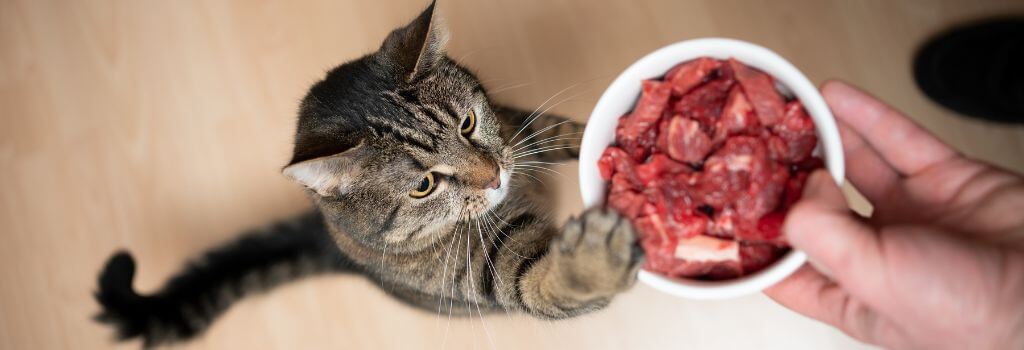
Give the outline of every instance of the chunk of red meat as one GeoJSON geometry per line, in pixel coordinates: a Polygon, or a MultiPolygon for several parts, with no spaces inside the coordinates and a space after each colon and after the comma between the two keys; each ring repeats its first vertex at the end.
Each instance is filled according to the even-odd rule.
{"type": "Polygon", "coordinates": [[[780,242],[784,242],[784,237],[782,234],[781,230],[786,214],[785,210],[778,210],[767,214],[760,218],[757,223],[756,237],[746,236],[748,237],[740,237],[745,241],[759,241],[780,242]]]}
{"type": "Polygon", "coordinates": [[[782,160],[792,163],[797,163],[811,156],[813,151],[817,144],[817,138],[813,121],[803,108],[801,103],[797,101],[786,104],[784,117],[779,124],[773,125],[772,130],[786,143],[786,151],[782,160]]]}
{"type": "Polygon", "coordinates": [[[768,171],[767,148],[763,141],[755,137],[743,136],[736,136],[728,139],[720,149],[707,159],[697,191],[700,199],[706,204],[718,210],[728,203],[732,203],[747,195],[752,181],[764,181],[753,177],[762,176],[768,171]]]}
{"type": "MultiPolygon", "coordinates": [[[[666,222],[666,228],[671,235],[681,238],[689,238],[705,233],[709,220],[707,217],[696,215],[689,215],[683,214],[670,216],[666,222]]],[[[677,211],[682,213],[682,210],[677,211]]]]}
{"type": "Polygon", "coordinates": [[[738,224],[737,221],[738,219],[734,210],[730,207],[725,207],[720,210],[717,210],[713,219],[709,223],[706,234],[716,237],[725,238],[733,238],[738,224]]]}
{"type": "Polygon", "coordinates": [[[729,171],[743,171],[755,173],[759,173],[767,167],[768,163],[768,151],[764,141],[760,138],[749,136],[735,136],[727,139],[721,148],[711,156],[723,158],[729,171]]]}
{"type": "Polygon", "coordinates": [[[686,215],[692,215],[698,205],[693,187],[697,180],[696,174],[690,173],[679,173],[674,176],[663,179],[660,183],[660,190],[669,204],[671,214],[679,220],[686,215]]]}
{"type": "Polygon", "coordinates": [[[640,191],[640,187],[639,184],[630,179],[630,175],[626,173],[616,173],[612,176],[610,189],[609,193],[616,194],[625,191],[640,191]]]}
{"type": "Polygon", "coordinates": [[[715,143],[720,143],[725,140],[728,136],[754,132],[758,126],[758,120],[751,105],[739,86],[734,86],[730,91],[724,108],[720,116],[715,125],[715,143]]]}
{"type": "Polygon", "coordinates": [[[728,262],[724,262],[718,263],[706,273],[705,277],[706,279],[715,281],[732,279],[743,275],[742,266],[740,261],[730,261],[728,262]]]}
{"type": "Polygon", "coordinates": [[[739,277],[742,273],[742,267],[740,261],[706,262],[691,262],[683,260],[676,260],[678,261],[666,274],[672,277],[681,278],[696,278],[708,280],[724,280],[739,277]]]}
{"type": "Polygon", "coordinates": [[[627,171],[631,173],[632,164],[629,160],[629,156],[625,151],[617,147],[611,146],[605,149],[598,161],[598,167],[602,178],[606,181],[610,180],[615,172],[620,172],[627,171]]]}
{"type": "Polygon", "coordinates": [[[730,58],[727,65],[733,70],[736,79],[742,87],[754,110],[762,125],[775,125],[783,116],[784,100],[775,87],[773,79],[768,75],[755,69],[751,68],[740,62],[734,59],[730,58]]]}
{"type": "Polygon", "coordinates": [[[736,203],[736,207],[737,211],[743,220],[754,222],[777,207],[787,186],[787,182],[789,178],[789,170],[783,165],[769,161],[768,167],[761,169],[761,172],[751,174],[751,181],[749,186],[746,191],[746,195],[740,196],[736,203]]]}
{"type": "Polygon", "coordinates": [[[716,120],[720,115],[729,91],[736,82],[730,77],[723,77],[711,81],[694,89],[689,93],[680,98],[673,107],[674,111],[684,116],[699,121],[702,126],[706,127],[705,132],[711,133],[716,120]]]}
{"type": "Polygon", "coordinates": [[[742,267],[742,275],[748,275],[758,271],[769,265],[786,253],[788,249],[775,246],[770,244],[748,243],[741,243],[739,248],[740,260],[742,267]]]}
{"type": "Polygon", "coordinates": [[[699,277],[711,279],[719,279],[737,277],[741,271],[739,249],[739,245],[734,241],[699,235],[694,237],[678,239],[674,252],[676,263],[667,274],[677,277],[699,277]]]}
{"type": "Polygon", "coordinates": [[[639,134],[631,134],[629,126],[630,124],[629,119],[624,117],[620,121],[616,131],[616,141],[619,147],[625,151],[629,156],[637,162],[642,162],[651,152],[657,137],[657,131],[654,127],[639,132],[639,134]]]}
{"type": "Polygon", "coordinates": [[[716,210],[720,210],[726,205],[735,201],[738,196],[749,186],[749,174],[730,171],[723,157],[713,156],[704,163],[704,171],[700,173],[695,190],[697,198],[700,202],[709,206],[716,210]]]}
{"type": "Polygon", "coordinates": [[[670,211],[668,200],[664,192],[661,191],[662,186],[660,181],[657,181],[643,188],[642,193],[645,197],[646,203],[643,210],[644,215],[656,215],[662,218],[662,223],[668,215],[669,209],[670,211]]]}
{"type": "Polygon", "coordinates": [[[793,164],[793,167],[798,171],[803,171],[808,172],[825,167],[824,160],[820,158],[815,156],[810,157],[793,164]]]}
{"type": "Polygon", "coordinates": [[[797,202],[802,196],[803,188],[809,174],[808,172],[798,171],[793,174],[787,182],[786,190],[785,190],[782,201],[782,207],[786,209],[791,208],[793,204],[797,202]]]}
{"type": "Polygon", "coordinates": [[[645,253],[646,259],[644,268],[651,271],[657,271],[661,272],[668,271],[674,266],[679,263],[674,256],[674,250],[676,245],[676,241],[664,236],[660,236],[653,233],[654,227],[649,219],[645,217],[635,220],[634,224],[641,236],[640,244],[645,253]]]}
{"type": "Polygon", "coordinates": [[[700,84],[717,69],[722,65],[720,61],[707,57],[703,57],[677,65],[665,75],[665,81],[672,84],[672,91],[674,95],[680,96],[688,92],[694,87],[700,84]]]}
{"type": "Polygon", "coordinates": [[[632,220],[637,218],[646,202],[645,197],[634,191],[630,190],[624,190],[609,196],[607,203],[608,207],[612,208],[627,218],[632,220]]]}
{"type": "Polygon", "coordinates": [[[767,138],[767,143],[769,151],[770,159],[783,162],[790,158],[789,153],[789,146],[785,140],[781,137],[776,135],[768,135],[767,138]]]}
{"type": "Polygon", "coordinates": [[[659,123],[656,140],[655,149],[651,152],[665,152],[668,148],[668,129],[672,118],[663,118],[659,123]]]}
{"type": "Polygon", "coordinates": [[[666,107],[671,91],[672,85],[663,82],[652,80],[643,81],[641,96],[629,118],[629,122],[626,126],[630,135],[636,135],[654,126],[661,117],[662,113],[666,107]]]}
{"type": "Polygon", "coordinates": [[[644,82],[644,92],[634,112],[621,118],[616,131],[616,147],[609,147],[598,163],[603,178],[610,179],[607,206],[622,213],[634,223],[647,258],[646,268],[669,276],[715,280],[750,274],[767,266],[785,253],[787,244],[781,230],[787,211],[799,199],[808,171],[824,166],[821,159],[810,155],[817,143],[812,121],[798,102],[786,104],[775,90],[771,77],[733,60],[727,62],[701,58],[678,66],[666,74],[664,82],[644,82]]]}
{"type": "Polygon", "coordinates": [[[676,160],[693,164],[701,163],[712,147],[710,137],[701,130],[700,123],[695,120],[685,118],[678,115],[672,118],[668,127],[667,152],[669,156],[676,160]]]}
{"type": "Polygon", "coordinates": [[[650,216],[655,215],[664,216],[664,206],[660,209],[655,205],[649,202],[645,202],[641,210],[640,216],[650,216]]]}
{"type": "Polygon", "coordinates": [[[647,162],[636,166],[635,169],[636,178],[644,185],[648,185],[651,181],[661,177],[665,174],[670,174],[687,173],[692,172],[691,168],[685,164],[674,161],[667,156],[659,153],[651,156],[647,162]]]}
{"type": "Polygon", "coordinates": [[[658,215],[644,215],[647,210],[641,210],[641,216],[635,221],[635,225],[639,228],[643,230],[642,239],[655,239],[659,240],[664,244],[670,244],[669,239],[671,238],[668,234],[664,222],[664,218],[658,215]]]}
{"type": "Polygon", "coordinates": [[[616,131],[616,140],[619,145],[638,162],[646,158],[654,144],[657,136],[656,126],[663,112],[666,108],[671,91],[671,85],[663,82],[652,80],[643,81],[641,96],[635,108],[627,117],[621,118],[616,131]]]}

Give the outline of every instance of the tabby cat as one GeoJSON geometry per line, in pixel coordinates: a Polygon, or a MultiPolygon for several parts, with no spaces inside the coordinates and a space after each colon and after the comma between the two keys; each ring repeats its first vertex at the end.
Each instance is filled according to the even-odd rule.
{"type": "Polygon", "coordinates": [[[598,208],[588,210],[559,229],[550,222],[546,199],[526,171],[539,165],[577,158],[579,124],[557,116],[531,113],[492,104],[476,77],[444,54],[446,31],[434,17],[433,3],[411,23],[390,33],[377,52],[336,67],[311,88],[301,103],[293,157],[283,173],[306,188],[318,211],[245,235],[234,242],[205,254],[152,295],[138,295],[133,289],[134,261],[125,251],[114,255],[101,273],[96,297],[104,309],[96,319],[116,327],[120,339],[142,338],[146,346],[185,340],[202,332],[213,319],[241,296],[313,274],[331,272],[359,273],[375,281],[401,301],[434,312],[466,315],[493,312],[523,312],[545,319],[563,319],[599,309],[634,282],[641,257],[631,224],[613,212],[598,208]]]}

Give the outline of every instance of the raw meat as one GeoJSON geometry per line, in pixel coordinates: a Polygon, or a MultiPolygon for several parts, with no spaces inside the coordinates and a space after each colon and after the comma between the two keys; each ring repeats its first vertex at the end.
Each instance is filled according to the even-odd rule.
{"type": "Polygon", "coordinates": [[[642,94],[634,110],[620,118],[614,145],[607,148],[598,163],[601,175],[609,184],[607,205],[629,218],[639,232],[641,246],[647,255],[646,269],[674,277],[720,280],[751,274],[771,264],[789,250],[781,230],[787,211],[799,198],[808,173],[823,166],[822,160],[812,155],[818,141],[813,122],[798,100],[787,101],[776,89],[772,77],[733,59],[699,58],[676,66],[661,80],[644,80],[642,94]]]}

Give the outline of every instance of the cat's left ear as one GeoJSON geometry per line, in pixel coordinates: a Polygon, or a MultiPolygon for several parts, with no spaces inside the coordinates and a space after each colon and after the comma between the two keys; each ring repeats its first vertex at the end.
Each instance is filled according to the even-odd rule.
{"type": "Polygon", "coordinates": [[[380,60],[395,74],[401,77],[407,82],[415,81],[434,68],[445,55],[445,45],[449,35],[447,29],[439,18],[435,16],[435,2],[433,2],[416,18],[406,26],[392,31],[385,40],[377,53],[380,60]]]}
{"type": "Polygon", "coordinates": [[[331,197],[345,192],[361,172],[360,159],[365,151],[365,146],[361,143],[355,146],[336,154],[307,160],[292,164],[284,168],[283,172],[286,176],[295,181],[325,197],[331,197]]]}

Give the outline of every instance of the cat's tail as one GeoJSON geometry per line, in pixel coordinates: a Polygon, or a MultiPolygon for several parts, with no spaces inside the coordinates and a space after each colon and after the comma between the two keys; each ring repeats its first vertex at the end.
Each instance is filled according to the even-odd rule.
{"type": "Polygon", "coordinates": [[[280,284],[317,273],[352,270],[352,265],[338,250],[330,239],[319,213],[310,213],[275,225],[270,228],[246,234],[234,241],[206,253],[199,259],[188,265],[158,291],[150,295],[140,295],[131,287],[135,271],[135,262],[129,253],[121,251],[110,258],[98,279],[99,286],[94,296],[104,309],[95,319],[116,328],[119,341],[140,337],[146,347],[185,340],[202,332],[212,321],[235,301],[248,294],[266,290],[280,284]]]}

